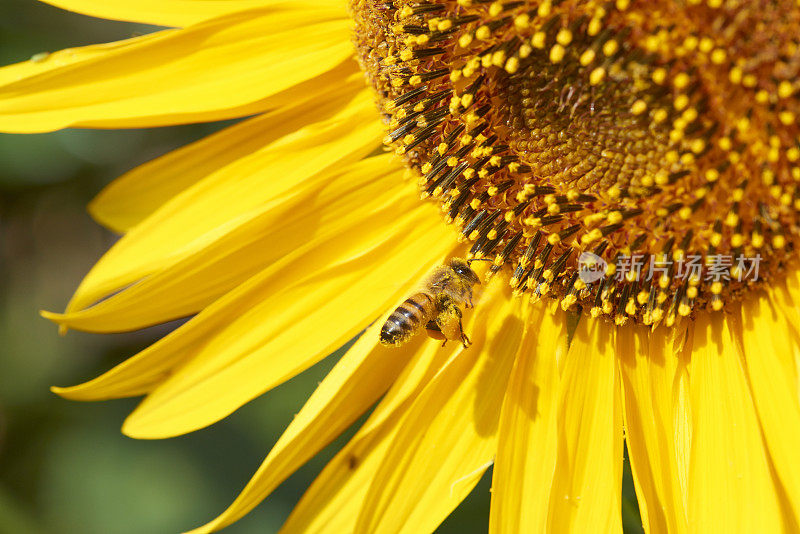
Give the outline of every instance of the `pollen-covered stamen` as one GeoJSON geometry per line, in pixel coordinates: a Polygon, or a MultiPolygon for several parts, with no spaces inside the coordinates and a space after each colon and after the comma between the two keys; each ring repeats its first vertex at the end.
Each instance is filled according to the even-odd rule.
{"type": "Polygon", "coordinates": [[[377,91],[389,125],[386,141],[418,171],[421,196],[439,200],[446,221],[459,226],[461,239],[472,241],[470,255],[493,260],[490,274],[509,264],[515,293],[558,298],[563,309],[585,307],[593,316],[606,315],[619,324],[632,320],[651,325],[670,324],[700,308],[719,310],[747,289],[772,276],[793,256],[797,241],[800,206],[800,133],[798,129],[800,78],[800,8],[791,0],[758,5],[694,1],[684,6],[669,2],[528,1],[498,2],[470,0],[418,2],[398,0],[390,4],[367,0],[353,2],[357,44],[364,69],[377,91]],[[584,277],[586,253],[595,258],[594,277],[584,277]]]}

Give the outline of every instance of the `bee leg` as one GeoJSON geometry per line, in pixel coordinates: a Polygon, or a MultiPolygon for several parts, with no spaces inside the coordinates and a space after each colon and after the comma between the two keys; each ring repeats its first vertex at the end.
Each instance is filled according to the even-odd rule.
{"type": "Polygon", "coordinates": [[[462,344],[464,348],[468,348],[471,344],[470,340],[464,332],[460,315],[459,313],[458,323],[460,334],[462,344]]]}
{"type": "Polygon", "coordinates": [[[434,320],[430,320],[426,325],[426,332],[429,337],[433,339],[442,340],[446,343],[447,339],[441,330],[438,324],[434,320]]]}
{"type": "Polygon", "coordinates": [[[471,344],[471,342],[464,332],[463,330],[462,317],[462,313],[459,307],[454,305],[452,308],[453,314],[458,327],[458,335],[464,348],[468,348],[471,344]]]}

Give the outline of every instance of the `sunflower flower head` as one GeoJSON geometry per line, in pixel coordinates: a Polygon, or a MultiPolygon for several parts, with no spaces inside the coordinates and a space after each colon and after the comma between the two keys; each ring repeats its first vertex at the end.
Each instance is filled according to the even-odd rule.
{"type": "Polygon", "coordinates": [[[93,217],[122,236],[88,273],[62,314],[44,314],[60,326],[94,332],[129,331],[183,317],[190,319],[152,345],[92,381],[53,391],[77,401],[145,396],[123,425],[123,432],[137,438],[168,438],[209,426],[358,337],[306,402],[233,504],[194,533],[218,531],[242,517],[313,456],[373,407],[365,421],[309,488],[283,526],[283,532],[425,533],[434,531],[491,469],[490,532],[621,532],[622,465],[626,446],[644,527],[647,533],[797,531],[800,524],[800,311],[800,275],[796,255],[800,237],[800,6],[796,1],[680,0],[643,1],[317,0],[142,1],[51,0],[82,13],[173,27],[117,43],[56,52],[0,69],[0,129],[30,133],[68,127],[123,128],[242,118],[240,122],[130,171],[103,190],[89,207],[93,217]],[[475,267],[485,278],[471,311],[473,277],[447,311],[455,342],[445,345],[406,333],[413,300],[428,316],[435,300],[414,297],[414,287],[445,265],[475,267]]]}
{"type": "Polygon", "coordinates": [[[651,2],[475,2],[463,0],[437,3],[360,1],[352,3],[360,61],[378,95],[389,130],[385,140],[418,172],[422,197],[435,197],[446,217],[471,244],[470,255],[494,259],[493,272],[509,264],[514,293],[558,297],[563,309],[586,308],[593,316],[608,315],[621,325],[630,319],[649,325],[673,325],[678,317],[702,310],[716,312],[780,270],[795,251],[800,205],[800,154],[797,46],[798,12],[793,2],[776,2],[758,9],[746,4],[651,2]],[[607,265],[608,282],[589,287],[579,275],[583,251],[607,265]],[[711,267],[729,260],[725,277],[678,273],[671,266],[692,257],[711,267]],[[757,258],[760,276],[746,277],[744,258],[757,258]],[[661,267],[658,277],[644,271],[650,262],[661,267]],[[624,259],[626,272],[615,272],[624,259]]]}

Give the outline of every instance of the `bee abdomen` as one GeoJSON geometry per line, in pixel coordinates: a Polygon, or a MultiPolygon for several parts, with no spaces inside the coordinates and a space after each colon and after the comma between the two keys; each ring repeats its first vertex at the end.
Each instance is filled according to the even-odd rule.
{"type": "Polygon", "coordinates": [[[435,308],[433,298],[425,293],[417,293],[404,301],[388,318],[381,329],[380,338],[381,343],[387,345],[401,345],[422,329],[423,329],[430,318],[434,316],[435,308]]]}

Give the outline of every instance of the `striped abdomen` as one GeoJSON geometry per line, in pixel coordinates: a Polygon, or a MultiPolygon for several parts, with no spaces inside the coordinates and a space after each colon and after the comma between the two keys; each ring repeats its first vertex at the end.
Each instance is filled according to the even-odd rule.
{"type": "Polygon", "coordinates": [[[382,327],[380,335],[380,343],[387,345],[401,345],[425,327],[429,320],[433,319],[436,314],[435,302],[431,296],[425,293],[417,293],[407,299],[391,314],[382,327]]]}

